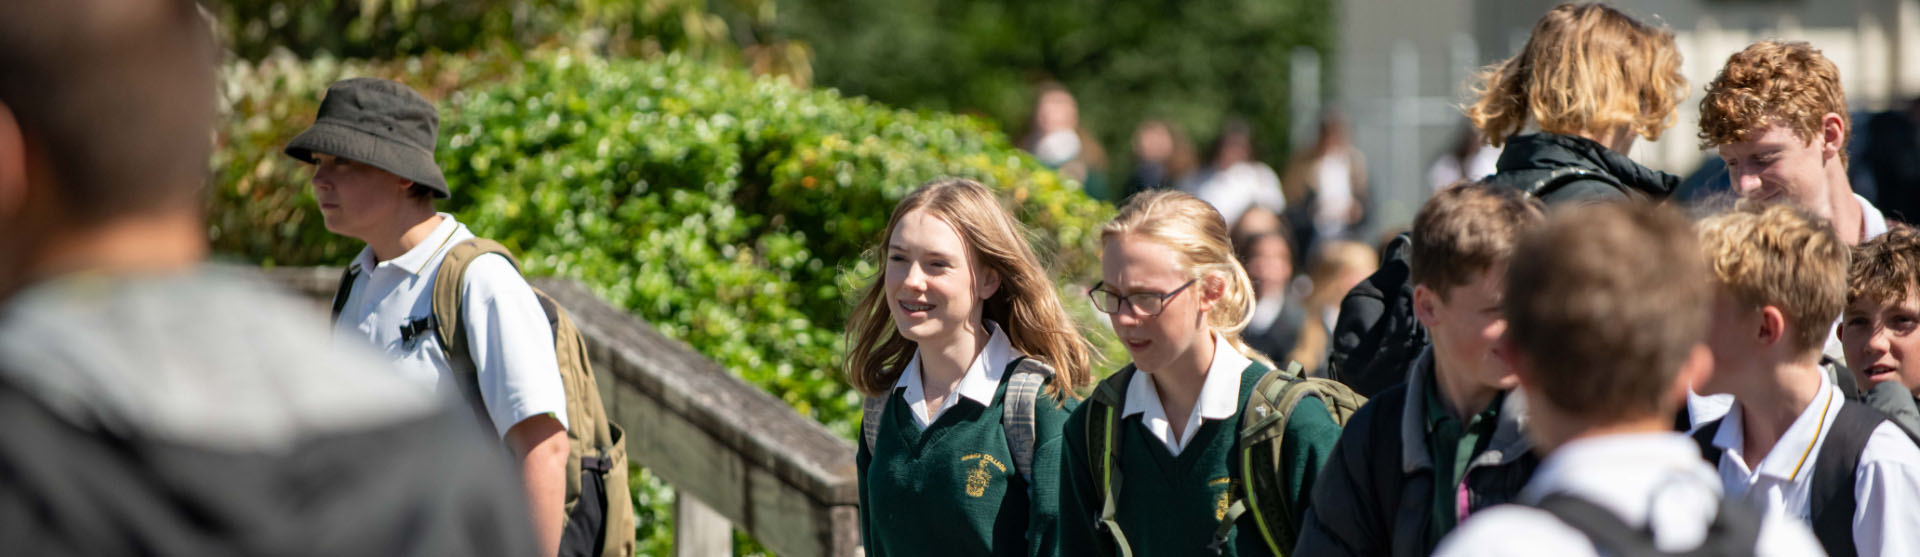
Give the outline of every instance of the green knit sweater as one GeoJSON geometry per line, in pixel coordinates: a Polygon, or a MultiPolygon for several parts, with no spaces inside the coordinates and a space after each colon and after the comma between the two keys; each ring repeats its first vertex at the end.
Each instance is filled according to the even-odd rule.
{"type": "MultiPolygon", "coordinates": [[[[1120,420],[1117,461],[1117,521],[1135,556],[1203,555],[1231,500],[1230,485],[1239,479],[1237,437],[1241,417],[1204,421],[1187,447],[1176,457],[1143,426],[1139,413],[1120,420]]],[[[1069,417],[1065,427],[1064,490],[1060,518],[1062,555],[1105,555],[1106,540],[1094,528],[1103,507],[1089,458],[1088,429],[1092,404],[1085,404],[1069,417]]],[[[1300,509],[1309,501],[1314,479],[1342,432],[1322,403],[1311,396],[1300,403],[1285,425],[1282,453],[1285,496],[1300,509]]],[[[1250,512],[1238,519],[1222,551],[1224,555],[1263,556],[1271,554],[1250,512]]],[[[1271,369],[1256,362],[1243,370],[1238,403],[1242,409],[1259,378],[1271,369]]]]}
{"type": "Polygon", "coordinates": [[[1029,485],[1016,471],[1001,420],[1007,373],[988,407],[963,397],[922,432],[898,389],[890,396],[871,453],[862,445],[857,454],[862,535],[868,557],[905,556],[1058,556],[1057,526],[1062,425],[1076,401],[1056,406],[1043,394],[1036,409],[1036,438],[1033,460],[1033,485],[1029,485]]]}

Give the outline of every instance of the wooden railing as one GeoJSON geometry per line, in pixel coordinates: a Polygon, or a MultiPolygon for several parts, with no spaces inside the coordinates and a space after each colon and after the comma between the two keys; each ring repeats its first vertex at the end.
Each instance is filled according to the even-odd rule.
{"type": "MultiPolygon", "coordinates": [[[[531,280],[570,312],[588,346],[601,392],[611,418],[628,432],[627,446],[630,458],[676,488],[675,548],[679,556],[731,555],[731,529],[736,526],[781,556],[847,556],[859,553],[854,447],[781,401],[736,377],[682,343],[663,336],[640,319],[601,300],[580,283],[569,279],[538,278],[531,280]]],[[[332,295],[341,271],[327,268],[267,269],[267,276],[285,286],[324,301],[332,295]]]]}

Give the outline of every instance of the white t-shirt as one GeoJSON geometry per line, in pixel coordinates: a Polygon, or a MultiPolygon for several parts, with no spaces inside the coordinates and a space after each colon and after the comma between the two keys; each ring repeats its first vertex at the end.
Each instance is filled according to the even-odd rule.
{"type": "MultiPolygon", "coordinates": [[[[1544,460],[1517,499],[1531,505],[1554,493],[1570,493],[1608,510],[1632,527],[1650,527],[1657,547],[1671,553],[1698,547],[1705,538],[1721,499],[1721,485],[1711,468],[1701,459],[1699,447],[1683,433],[1617,434],[1576,440],[1563,445],[1544,460]]],[[[1598,555],[1598,550],[1587,536],[1542,509],[1518,505],[1502,505],[1472,515],[1440,543],[1436,556],[1526,556],[1581,557],[1598,555]]],[[[1824,552],[1805,525],[1767,513],[1763,518],[1755,555],[1802,557],[1824,552]]]]}
{"type": "MultiPolygon", "coordinates": [[[[1717,470],[1729,497],[1742,497],[1771,514],[1804,521],[1810,518],[1809,496],[1813,467],[1845,398],[1822,372],[1820,394],[1794,421],[1753,470],[1748,469],[1742,453],[1744,444],[1743,405],[1736,401],[1713,438],[1713,445],[1725,450],[1717,470]]],[[[1920,555],[1920,450],[1892,421],[1883,422],[1872,432],[1856,468],[1854,492],[1857,503],[1853,521],[1854,544],[1861,555],[1920,555]]]]}
{"type": "Polygon", "coordinates": [[[1149,371],[1138,369],[1129,382],[1122,410],[1122,418],[1142,413],[1142,425],[1165,445],[1171,454],[1177,456],[1188,446],[1201,426],[1202,420],[1225,420],[1237,415],[1242,372],[1253,362],[1216,333],[1213,337],[1215,343],[1214,354],[1197,401],[1189,415],[1184,418],[1185,426],[1183,435],[1176,439],[1171,430],[1170,418],[1162,405],[1149,371]]]}
{"type": "MultiPolygon", "coordinates": [[[[498,435],[504,436],[511,427],[528,418],[550,413],[567,427],[566,399],[554,349],[554,338],[545,313],[530,286],[507,259],[493,254],[476,258],[466,272],[463,296],[466,339],[476,368],[483,403],[498,435]]],[[[402,331],[403,326],[430,316],[437,271],[448,247],[475,236],[449,214],[440,213],[441,222],[423,242],[398,257],[377,263],[370,248],[364,249],[352,263],[354,284],[333,331],[336,339],[352,338],[370,342],[373,348],[391,359],[402,376],[448,397],[462,396],[437,335],[431,328],[410,336],[402,331]]]]}

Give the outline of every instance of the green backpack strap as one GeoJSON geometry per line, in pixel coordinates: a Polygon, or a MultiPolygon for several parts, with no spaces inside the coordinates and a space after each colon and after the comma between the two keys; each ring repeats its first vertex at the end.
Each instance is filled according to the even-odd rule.
{"type": "Polygon", "coordinates": [[[1271,371],[1259,379],[1242,410],[1238,440],[1243,498],[1233,502],[1215,532],[1210,547],[1217,553],[1227,541],[1238,518],[1250,512],[1264,540],[1275,555],[1286,555],[1298,535],[1296,524],[1302,513],[1283,493],[1286,482],[1282,476],[1280,452],[1284,439],[1286,423],[1302,400],[1310,396],[1321,400],[1336,423],[1343,425],[1366,400],[1343,384],[1329,379],[1308,377],[1299,362],[1290,362],[1285,369],[1271,371]]]}
{"type": "Polygon", "coordinates": [[[1122,477],[1121,472],[1115,464],[1115,456],[1119,451],[1119,413],[1124,406],[1125,393],[1137,369],[1130,364],[1100,382],[1085,404],[1090,406],[1086,423],[1089,465],[1094,476],[1094,486],[1101,502],[1101,509],[1094,526],[1095,532],[1106,536],[1106,540],[1114,546],[1110,554],[1128,557],[1132,555],[1130,545],[1117,521],[1117,499],[1122,477]]]}
{"type": "Polygon", "coordinates": [[[437,271],[431,299],[433,326],[459,387],[484,425],[493,428],[490,413],[486,410],[477,375],[477,369],[471,356],[464,328],[463,312],[465,276],[467,270],[476,259],[487,254],[497,254],[503,257],[518,270],[521,266],[505,246],[493,240],[482,238],[471,238],[449,247],[437,271]]]}
{"type": "Polygon", "coordinates": [[[1014,465],[1031,492],[1033,484],[1032,462],[1037,441],[1036,420],[1036,408],[1045,384],[1054,375],[1054,370],[1043,361],[1023,356],[1014,363],[1003,400],[1002,424],[1014,465]]]}

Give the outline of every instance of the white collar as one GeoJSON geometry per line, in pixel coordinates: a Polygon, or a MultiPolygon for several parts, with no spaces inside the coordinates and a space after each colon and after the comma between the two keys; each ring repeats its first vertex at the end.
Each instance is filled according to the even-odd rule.
{"type": "Polygon", "coordinates": [[[363,270],[389,267],[399,269],[410,274],[418,275],[424,272],[433,259],[447,247],[448,242],[460,225],[450,213],[436,213],[442,220],[428,236],[415,246],[399,256],[386,261],[375,261],[375,255],[369,245],[352,262],[363,270]]]}
{"type": "MultiPolygon", "coordinates": [[[[1839,396],[1839,389],[1830,382],[1825,372],[1821,369],[1819,393],[1783,433],[1752,473],[1792,482],[1810,479],[1811,462],[1803,459],[1832,427],[1842,403],[1839,396]]],[[[1714,446],[1726,450],[1726,456],[1745,468],[1744,449],[1743,402],[1736,398],[1712,441],[1714,446]]]]}
{"type": "MultiPolygon", "coordinates": [[[[990,335],[987,345],[973,360],[963,376],[957,389],[958,394],[986,406],[990,406],[1006,369],[1019,354],[1011,345],[1010,341],[996,322],[990,321],[984,322],[990,335]]],[[[904,389],[903,398],[913,410],[917,421],[924,420],[920,425],[924,428],[940,415],[956,404],[960,397],[948,396],[937,411],[929,412],[926,406],[921,367],[921,355],[917,350],[903,371],[895,386],[896,390],[904,389]]]]}
{"type": "Polygon", "coordinates": [[[1863,197],[1858,194],[1853,194],[1861,209],[1862,215],[1862,226],[1864,234],[1861,238],[1862,243],[1888,232],[1889,228],[1883,213],[1863,197]]]}
{"type": "Polygon", "coordinates": [[[1214,334],[1215,351],[1192,415],[1187,418],[1184,439],[1172,440],[1169,421],[1149,373],[1141,370],[1130,379],[1122,412],[1122,418],[1136,414],[1143,414],[1142,423],[1168,446],[1169,450],[1176,455],[1189,444],[1202,420],[1225,420],[1237,414],[1242,372],[1253,362],[1233,347],[1220,335],[1214,334]]]}

